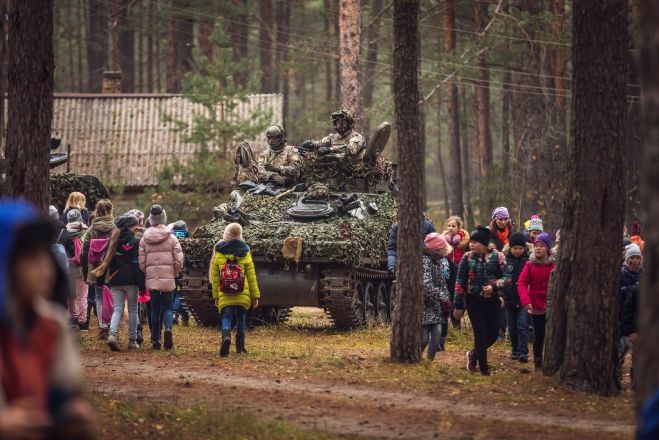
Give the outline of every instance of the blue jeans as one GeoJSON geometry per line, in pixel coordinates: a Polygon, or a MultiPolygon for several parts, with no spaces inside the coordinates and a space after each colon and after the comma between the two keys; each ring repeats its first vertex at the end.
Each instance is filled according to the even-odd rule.
{"type": "Polygon", "coordinates": [[[528,357],[528,313],[526,309],[519,307],[521,308],[506,308],[507,321],[508,325],[508,329],[512,350],[512,354],[516,356],[523,356],[528,357]]]}
{"type": "Polygon", "coordinates": [[[428,346],[428,359],[432,361],[434,358],[439,347],[442,333],[442,323],[435,324],[423,325],[421,331],[421,352],[428,346]]]}
{"type": "Polygon", "coordinates": [[[189,318],[189,313],[187,309],[183,306],[181,301],[181,297],[178,291],[175,291],[174,294],[173,307],[173,311],[176,313],[180,314],[181,318],[184,320],[188,320],[189,318]]]}
{"type": "Polygon", "coordinates": [[[119,326],[124,313],[124,302],[127,301],[128,315],[129,340],[135,341],[137,337],[138,311],[137,308],[138,290],[137,286],[112,286],[111,288],[114,305],[114,309],[111,320],[109,333],[114,336],[118,336],[119,326]]]}
{"type": "Polygon", "coordinates": [[[165,331],[172,331],[173,317],[172,311],[173,297],[174,292],[163,292],[155,290],[150,290],[151,318],[151,342],[160,342],[161,332],[161,316],[164,323],[164,327],[165,331]]]}
{"type": "Polygon", "coordinates": [[[221,329],[223,332],[231,330],[234,317],[236,321],[237,331],[238,335],[245,335],[245,319],[246,313],[245,309],[241,306],[227,306],[222,309],[221,316],[222,316],[221,329]]]}

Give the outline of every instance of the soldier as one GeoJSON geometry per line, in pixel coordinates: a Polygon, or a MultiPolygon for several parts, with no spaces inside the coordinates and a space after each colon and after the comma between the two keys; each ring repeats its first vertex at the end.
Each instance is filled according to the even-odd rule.
{"type": "Polygon", "coordinates": [[[363,136],[354,130],[354,117],[351,111],[346,109],[341,109],[331,114],[333,125],[336,132],[327,136],[319,141],[307,140],[300,147],[301,150],[315,150],[319,156],[324,156],[328,154],[344,154],[346,159],[354,166],[360,164],[363,159],[365,142],[363,136]]]}
{"type": "Polygon", "coordinates": [[[273,181],[281,185],[289,185],[294,184],[300,173],[300,158],[297,149],[294,147],[286,145],[286,131],[279,125],[273,125],[266,130],[266,136],[269,148],[268,150],[260,155],[258,159],[259,181],[273,181]]]}

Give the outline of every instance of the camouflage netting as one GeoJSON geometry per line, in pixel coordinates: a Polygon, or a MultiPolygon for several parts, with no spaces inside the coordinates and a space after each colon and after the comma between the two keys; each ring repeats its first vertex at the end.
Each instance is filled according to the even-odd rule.
{"type": "MultiPolygon", "coordinates": [[[[363,219],[358,219],[348,214],[333,213],[329,218],[309,221],[296,221],[287,212],[297,201],[299,193],[289,195],[279,200],[271,196],[247,194],[240,208],[249,215],[250,223],[244,230],[244,237],[255,256],[262,256],[271,261],[283,261],[282,246],[287,237],[299,237],[304,240],[302,261],[319,260],[355,265],[368,263],[369,258],[373,265],[386,259],[386,247],[395,207],[395,198],[391,193],[377,194],[357,194],[364,204],[375,203],[378,208],[377,214],[363,219]]],[[[183,243],[186,257],[203,258],[211,253],[214,243],[220,241],[226,222],[217,222],[200,227],[195,232],[192,238],[183,243]]],[[[335,197],[329,202],[334,203],[335,197]]]]}
{"type": "Polygon", "coordinates": [[[302,161],[301,174],[307,177],[307,183],[322,182],[324,183],[334,181],[340,182],[342,186],[353,186],[358,179],[365,179],[370,185],[380,182],[387,182],[391,180],[393,172],[391,163],[379,156],[372,167],[365,164],[361,164],[353,168],[347,161],[341,161],[323,160],[323,158],[317,159],[315,155],[307,155],[302,161]]]}
{"type": "Polygon", "coordinates": [[[88,209],[92,210],[99,199],[106,199],[110,197],[107,190],[97,177],[88,175],[60,174],[50,174],[51,203],[61,211],[63,210],[69,194],[75,191],[83,193],[86,196],[88,209]]]}

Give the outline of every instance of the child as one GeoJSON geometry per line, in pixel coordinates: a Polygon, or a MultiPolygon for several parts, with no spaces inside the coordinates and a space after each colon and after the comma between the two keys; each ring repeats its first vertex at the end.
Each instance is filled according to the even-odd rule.
{"type": "Polygon", "coordinates": [[[479,226],[471,235],[470,244],[471,250],[464,255],[459,267],[457,276],[454,317],[460,319],[466,307],[474,332],[474,349],[467,353],[467,370],[474,373],[478,365],[482,375],[491,375],[487,360],[487,349],[496,341],[498,336],[500,303],[499,296],[504,287],[510,284],[510,274],[506,271],[504,255],[495,249],[488,255],[487,247],[490,241],[491,233],[487,227],[479,226]]]}
{"type": "Polygon", "coordinates": [[[138,292],[144,289],[144,276],[138,264],[138,250],[139,242],[135,236],[135,232],[138,228],[138,220],[134,215],[124,214],[116,219],[115,223],[116,227],[109,242],[105,256],[98,268],[94,270],[94,275],[98,277],[99,282],[105,282],[111,289],[114,306],[107,343],[111,351],[121,351],[118,339],[119,326],[124,313],[124,305],[127,301],[129,320],[128,325],[129,335],[128,350],[139,349],[140,345],[137,341],[138,309],[138,292]]]}
{"type": "Polygon", "coordinates": [[[518,290],[522,306],[531,314],[534,328],[533,344],[534,364],[537,369],[542,368],[542,357],[545,333],[548,289],[551,274],[555,267],[555,260],[551,252],[553,241],[551,235],[547,233],[542,233],[537,238],[534,244],[534,252],[524,267],[518,281],[518,290]]]}
{"type": "Polygon", "coordinates": [[[74,289],[74,296],[69,298],[68,306],[72,324],[77,325],[80,330],[84,331],[88,330],[87,307],[87,299],[88,287],[86,282],[82,277],[80,270],[80,255],[82,244],[81,238],[88,228],[82,220],[81,212],[77,209],[73,208],[68,211],[66,228],[71,236],[72,247],[66,250],[69,261],[69,274],[71,285],[74,289]]]}
{"type": "Polygon", "coordinates": [[[643,260],[640,247],[634,244],[630,244],[626,250],[624,263],[621,270],[620,285],[620,311],[622,336],[619,342],[619,360],[621,368],[624,362],[624,358],[631,348],[636,337],[636,331],[637,297],[643,271],[643,260]]]}
{"type": "Polygon", "coordinates": [[[522,307],[517,287],[517,283],[520,275],[529,257],[528,249],[526,245],[526,240],[523,234],[518,231],[510,235],[509,244],[509,251],[506,257],[506,261],[507,269],[511,277],[511,284],[504,289],[504,305],[506,313],[507,323],[512,352],[511,359],[524,363],[528,363],[528,315],[526,309],[522,307]]]}
{"type": "Polygon", "coordinates": [[[92,273],[97,267],[89,262],[89,257],[92,240],[108,240],[115,228],[113,216],[113,206],[110,200],[103,199],[98,201],[96,205],[95,210],[92,214],[93,219],[88,230],[84,235],[82,241],[82,249],[80,257],[82,276],[93,288],[99,327],[98,339],[104,341],[107,339],[109,330],[109,323],[103,322],[102,316],[103,300],[102,289],[98,286],[96,276],[92,273]]]}
{"type": "Polygon", "coordinates": [[[174,293],[176,289],[176,284],[175,280],[183,266],[183,253],[179,241],[166,226],[167,222],[166,211],[158,204],[152,206],[150,210],[149,223],[151,227],[147,229],[140,242],[139,249],[139,266],[146,275],[146,287],[149,291],[151,300],[151,337],[153,349],[160,350],[161,346],[160,340],[161,332],[161,316],[164,323],[164,348],[170,351],[173,347],[173,336],[172,332],[173,320],[172,306],[174,293]]]}
{"type": "Polygon", "coordinates": [[[81,372],[80,363],[67,326],[66,310],[49,300],[61,290],[67,292],[66,274],[57,266],[50,245],[55,236],[55,227],[51,222],[39,219],[36,210],[25,202],[3,200],[0,204],[0,228],[3,232],[0,242],[0,361],[0,438],[49,438],[90,439],[94,437],[91,427],[91,409],[82,396],[81,372]]]}
{"type": "Polygon", "coordinates": [[[533,251],[533,245],[536,239],[540,234],[544,232],[543,227],[543,223],[538,215],[533,215],[528,222],[527,230],[528,234],[529,251],[533,251]]]}
{"type": "MultiPolygon", "coordinates": [[[[182,326],[189,326],[189,313],[186,307],[182,304],[181,297],[179,292],[182,287],[182,278],[176,278],[176,289],[174,294],[173,307],[173,324],[178,324],[178,319],[180,315],[182,326]]],[[[179,240],[188,238],[189,234],[188,227],[185,221],[180,220],[167,226],[179,240]]]]}
{"type": "Polygon", "coordinates": [[[492,220],[489,226],[489,229],[493,236],[494,242],[498,251],[502,251],[505,246],[509,244],[509,238],[512,231],[512,225],[510,221],[509,213],[507,207],[496,207],[492,213],[492,220]]]}
{"type": "Polygon", "coordinates": [[[468,249],[470,236],[468,232],[463,229],[463,220],[458,216],[450,216],[446,223],[446,229],[443,233],[446,240],[451,246],[453,250],[448,256],[452,263],[458,266],[464,254],[468,249]]]}
{"type": "MultiPolygon", "coordinates": [[[[258,307],[260,295],[257,281],[255,268],[249,248],[243,240],[241,224],[231,223],[225,227],[223,238],[215,247],[210,266],[210,275],[213,297],[222,318],[221,328],[222,336],[220,356],[224,357],[228,356],[231,342],[231,329],[234,318],[237,324],[236,353],[247,353],[245,346],[245,316],[250,307],[254,309],[258,307]],[[236,292],[229,291],[228,285],[233,284],[241,278],[244,285],[242,291],[236,292]],[[236,277],[230,280],[222,277],[230,274],[236,277]],[[239,265],[239,270],[234,266],[239,265]]],[[[241,283],[236,283],[239,287],[241,283]]]]}
{"type": "Polygon", "coordinates": [[[446,257],[453,249],[447,242],[443,235],[436,233],[430,233],[424,238],[423,273],[424,295],[424,309],[421,333],[421,347],[422,353],[428,345],[428,360],[433,361],[438,348],[441,344],[442,328],[446,317],[450,312],[451,306],[448,289],[448,282],[450,275],[449,261],[446,257]]]}

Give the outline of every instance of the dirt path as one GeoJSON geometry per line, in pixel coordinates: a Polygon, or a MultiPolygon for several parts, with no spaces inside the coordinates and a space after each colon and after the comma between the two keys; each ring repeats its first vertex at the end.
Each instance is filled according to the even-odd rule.
{"type": "Polygon", "coordinates": [[[444,438],[451,439],[478,438],[594,439],[609,438],[633,438],[634,425],[609,420],[541,414],[510,405],[466,403],[454,398],[411,392],[390,391],[366,386],[353,386],[326,382],[267,378],[268,372],[264,370],[264,377],[251,377],[228,372],[219,364],[200,370],[187,369],[184,363],[121,353],[114,356],[84,356],[83,361],[88,383],[94,392],[103,393],[134,401],[175,404],[182,407],[202,402],[211,407],[231,406],[259,414],[272,419],[286,420],[306,427],[333,433],[387,438],[420,439],[444,438]]]}

